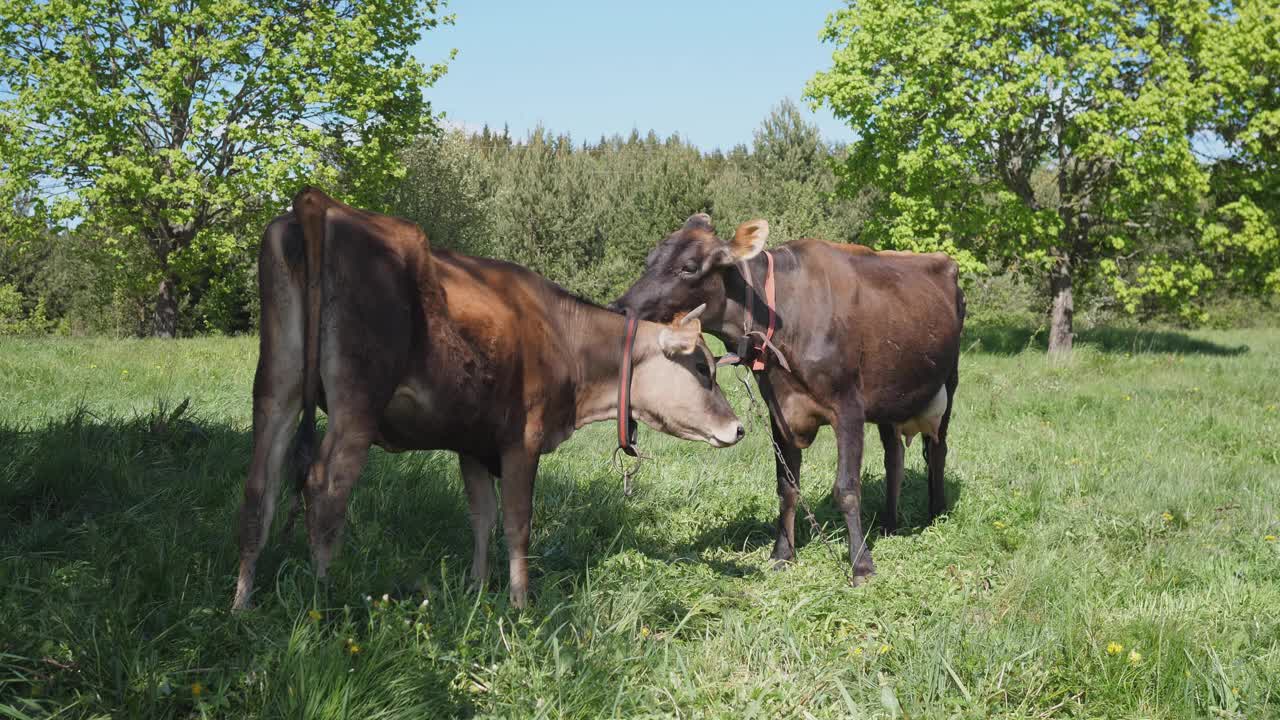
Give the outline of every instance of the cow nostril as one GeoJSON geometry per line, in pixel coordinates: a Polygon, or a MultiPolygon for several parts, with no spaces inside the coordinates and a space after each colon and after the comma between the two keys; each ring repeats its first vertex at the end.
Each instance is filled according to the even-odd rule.
{"type": "Polygon", "coordinates": [[[746,431],[744,427],[740,423],[736,430],[736,438],[740,439],[745,436],[746,431]]]}

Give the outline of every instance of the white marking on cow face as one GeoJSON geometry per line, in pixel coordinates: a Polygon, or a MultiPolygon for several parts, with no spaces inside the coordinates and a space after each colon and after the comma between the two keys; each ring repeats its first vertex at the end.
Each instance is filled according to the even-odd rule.
{"type": "Polygon", "coordinates": [[[922,412],[902,423],[895,425],[898,434],[903,437],[908,448],[916,434],[922,434],[936,442],[941,421],[946,409],[947,399],[945,386],[940,388],[922,412]]]}

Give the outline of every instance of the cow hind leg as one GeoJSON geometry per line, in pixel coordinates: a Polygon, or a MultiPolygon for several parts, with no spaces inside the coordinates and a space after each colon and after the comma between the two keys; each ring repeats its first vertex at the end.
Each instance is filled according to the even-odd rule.
{"type": "Polygon", "coordinates": [[[363,423],[348,423],[339,415],[330,414],[331,425],[322,442],[317,458],[308,472],[305,488],[306,498],[306,519],[314,572],[318,578],[325,578],[333,558],[339,549],[350,495],[367,460],[368,450],[374,437],[371,427],[362,427],[363,423]]]}
{"type": "MultiPolygon", "coordinates": [[[[257,561],[268,537],[295,423],[301,406],[300,388],[295,382],[292,387],[273,387],[274,394],[260,396],[255,393],[254,404],[254,449],[240,514],[240,567],[232,609],[241,610],[248,608],[253,586],[257,561]]],[[[265,363],[260,363],[259,385],[263,376],[265,363]]]]}
{"type": "Polygon", "coordinates": [[[855,397],[843,405],[835,427],[838,446],[838,461],[837,476],[833,489],[833,496],[836,505],[844,515],[849,535],[849,555],[854,575],[853,580],[855,585],[860,584],[876,571],[867,545],[861,523],[861,472],[865,419],[865,413],[861,399],[855,397]]]}
{"type": "Polygon", "coordinates": [[[946,408],[940,423],[936,440],[925,439],[924,450],[928,471],[929,517],[931,523],[945,512],[944,473],[948,447],[947,442],[948,431],[954,396],[958,385],[958,370],[953,370],[946,383],[947,401],[946,408]]]}
{"type": "Polygon", "coordinates": [[[461,472],[468,500],[473,534],[473,557],[469,580],[472,587],[478,591],[483,589],[488,578],[488,551],[491,535],[497,521],[497,501],[494,480],[484,465],[475,459],[465,455],[459,455],[461,472]]]}
{"type": "Polygon", "coordinates": [[[892,423],[884,423],[878,425],[881,442],[884,449],[886,478],[885,483],[885,506],[882,524],[884,535],[893,535],[897,530],[897,521],[899,501],[904,471],[904,448],[899,434],[892,423]]]}

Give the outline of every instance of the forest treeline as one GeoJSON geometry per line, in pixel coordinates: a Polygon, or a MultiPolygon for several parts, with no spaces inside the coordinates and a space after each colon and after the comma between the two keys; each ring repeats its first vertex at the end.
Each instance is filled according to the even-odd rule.
{"type": "MultiPolygon", "coordinates": [[[[835,169],[848,149],[828,143],[793,103],[784,100],[760,123],[751,144],[706,154],[677,136],[660,138],[653,131],[581,141],[542,129],[516,139],[506,129],[446,130],[421,137],[402,152],[407,175],[394,186],[386,210],[422,225],[434,246],[517,262],[588,298],[605,302],[617,296],[640,272],[649,250],[694,212],[709,212],[721,235],[727,237],[738,223],[757,217],[768,218],[774,243],[802,237],[877,244],[861,235],[874,199],[870,193],[838,193],[835,169]]],[[[11,252],[0,257],[0,320],[4,332],[56,332],[72,334],[148,335],[152,329],[153,285],[132,280],[122,246],[85,229],[48,234],[18,257],[11,252]]],[[[256,249],[261,227],[244,227],[236,252],[207,254],[189,263],[179,310],[179,334],[254,332],[257,312],[256,249]]],[[[1047,308],[1047,291],[1038,275],[1015,264],[988,262],[964,274],[974,321],[1040,323],[1047,308]]],[[[1164,314],[1160,305],[1144,306],[1129,314],[1105,286],[1092,289],[1076,314],[1086,324],[1127,318],[1227,325],[1255,321],[1274,308],[1269,298],[1225,286],[1202,297],[1197,316],[1164,314]]],[[[1180,251],[1184,238],[1170,238],[1170,251],[1180,251]]]]}

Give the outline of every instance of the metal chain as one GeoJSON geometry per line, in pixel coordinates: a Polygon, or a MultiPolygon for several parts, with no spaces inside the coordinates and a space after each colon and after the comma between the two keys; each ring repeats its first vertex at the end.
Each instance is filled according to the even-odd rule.
{"type": "MultiPolygon", "coordinates": [[[[777,460],[784,470],[784,478],[794,491],[811,529],[811,535],[818,538],[829,554],[841,569],[848,583],[853,586],[855,582],[847,563],[829,541],[824,532],[825,525],[820,526],[811,508],[804,497],[797,480],[794,476],[782,450],[773,435],[771,427],[765,429],[769,434],[769,438],[777,460]]],[[[743,366],[738,365],[736,375],[746,390],[749,400],[749,413],[759,429],[760,419],[756,412],[757,403],[745,374],[743,366]]],[[[766,410],[772,423],[772,414],[766,403],[766,410]]]]}
{"type": "Polygon", "coordinates": [[[620,447],[615,449],[611,459],[611,462],[619,472],[623,480],[624,498],[632,497],[634,490],[632,483],[633,479],[638,475],[644,462],[651,458],[643,454],[637,449],[635,457],[636,462],[629,467],[626,466],[625,460],[619,457],[619,452],[623,449],[620,447]]]}

